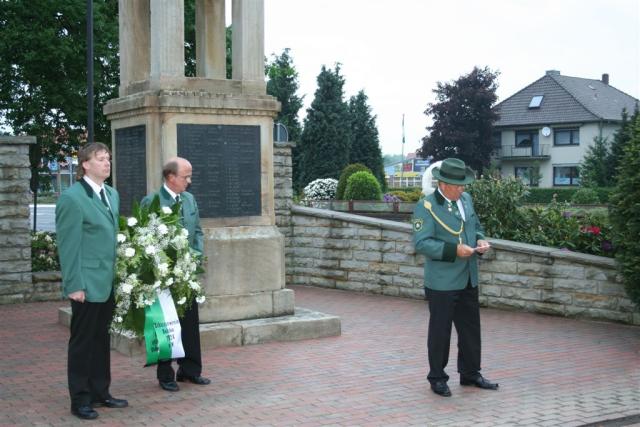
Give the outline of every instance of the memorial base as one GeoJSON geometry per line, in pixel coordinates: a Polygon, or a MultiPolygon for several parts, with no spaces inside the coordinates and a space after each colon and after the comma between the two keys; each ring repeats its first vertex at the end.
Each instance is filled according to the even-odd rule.
{"type": "MultiPolygon", "coordinates": [[[[239,346],[272,342],[283,342],[337,336],[341,335],[341,323],[339,317],[309,310],[302,308],[295,308],[294,315],[248,320],[200,324],[201,349],[211,349],[220,347],[239,346]]],[[[111,336],[111,349],[128,356],[139,356],[145,353],[144,341],[131,335],[123,333],[111,336]]],[[[59,323],[68,327],[71,320],[71,307],[64,307],[59,309],[58,314],[59,323]]]]}

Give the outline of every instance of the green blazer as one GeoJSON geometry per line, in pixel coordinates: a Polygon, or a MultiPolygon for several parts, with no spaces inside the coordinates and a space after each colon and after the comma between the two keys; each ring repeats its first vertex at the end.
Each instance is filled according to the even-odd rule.
{"type": "MultiPolygon", "coordinates": [[[[181,224],[187,229],[189,234],[188,238],[190,247],[202,254],[203,252],[203,234],[200,223],[199,211],[194,197],[191,193],[184,191],[180,195],[182,206],[181,224]]],[[[160,199],[160,205],[170,207],[174,205],[175,201],[163,186],[160,190],[144,197],[141,202],[142,207],[150,205],[155,195],[159,195],[160,199]]]]}
{"type": "Polygon", "coordinates": [[[466,220],[464,224],[461,218],[448,210],[448,204],[442,195],[437,191],[419,200],[414,210],[413,218],[414,242],[416,252],[424,255],[426,259],[424,266],[424,287],[434,290],[464,290],[470,278],[473,287],[478,286],[478,278],[477,253],[468,258],[458,258],[456,254],[457,246],[460,237],[463,243],[473,247],[477,247],[477,240],[485,238],[483,230],[468,193],[462,193],[461,200],[465,213],[466,220]],[[462,231],[458,236],[451,232],[458,233],[463,223],[462,231]],[[430,203],[431,212],[427,207],[430,203]],[[441,220],[441,224],[434,216],[441,220]],[[448,231],[442,224],[449,228],[448,231]]]}
{"type": "Polygon", "coordinates": [[[81,179],[63,192],[56,204],[56,237],[61,268],[63,293],[65,297],[74,292],[81,290],[85,290],[85,299],[90,302],[105,302],[112,293],[115,271],[119,208],[119,196],[116,190],[105,184],[105,192],[111,208],[111,213],[90,186],[84,179],[81,179]]]}

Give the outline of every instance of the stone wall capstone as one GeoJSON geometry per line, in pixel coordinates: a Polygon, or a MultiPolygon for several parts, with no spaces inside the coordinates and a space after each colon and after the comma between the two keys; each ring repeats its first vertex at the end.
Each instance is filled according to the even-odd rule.
{"type": "Polygon", "coordinates": [[[0,136],[0,304],[26,301],[32,293],[31,249],[30,226],[29,222],[30,182],[31,175],[29,157],[29,144],[36,144],[36,138],[28,136],[0,136]]]}

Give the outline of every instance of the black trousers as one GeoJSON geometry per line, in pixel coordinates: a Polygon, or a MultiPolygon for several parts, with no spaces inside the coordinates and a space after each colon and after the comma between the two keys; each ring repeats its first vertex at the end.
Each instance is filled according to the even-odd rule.
{"type": "Polygon", "coordinates": [[[429,319],[427,347],[430,370],[427,378],[432,383],[442,380],[446,381],[450,378],[445,372],[449,357],[452,324],[455,325],[458,336],[458,353],[457,368],[461,377],[474,378],[479,374],[481,363],[481,335],[478,294],[478,287],[472,287],[470,281],[465,289],[453,291],[439,291],[426,289],[426,296],[429,301],[430,314],[429,319]]]}
{"type": "MultiPolygon", "coordinates": [[[[186,310],[185,315],[180,321],[182,342],[185,352],[185,357],[176,360],[183,374],[187,376],[196,377],[201,375],[202,369],[199,327],[199,315],[197,302],[193,301],[190,308],[186,310]]],[[[164,361],[160,361],[157,366],[157,377],[159,381],[165,382],[174,381],[175,377],[175,373],[171,364],[171,359],[164,361]]]]}
{"type": "Polygon", "coordinates": [[[68,350],[68,363],[67,368],[69,390],[72,408],[89,404],[93,401],[98,401],[110,398],[109,389],[111,380],[110,367],[110,343],[109,326],[114,310],[114,299],[112,294],[105,303],[83,302],[71,301],[72,314],[68,350]]]}

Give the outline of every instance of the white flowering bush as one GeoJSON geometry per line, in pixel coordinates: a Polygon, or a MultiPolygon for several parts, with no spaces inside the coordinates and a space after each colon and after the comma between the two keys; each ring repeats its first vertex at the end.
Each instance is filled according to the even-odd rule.
{"type": "Polygon", "coordinates": [[[144,308],[152,305],[156,301],[158,290],[170,289],[179,317],[183,317],[185,311],[193,302],[202,303],[205,299],[198,278],[198,273],[202,272],[200,254],[190,248],[188,240],[188,231],[179,224],[180,203],[176,203],[172,208],[161,206],[157,195],[148,207],[134,206],[133,214],[130,218],[120,217],[120,231],[117,237],[118,246],[117,251],[115,297],[116,306],[111,326],[112,331],[131,330],[139,337],[143,337],[144,327],[144,308]]]}
{"type": "Polygon", "coordinates": [[[306,200],[330,200],[335,198],[338,184],[338,180],[331,178],[326,178],[324,179],[317,179],[309,183],[303,190],[304,195],[306,200]]]}
{"type": "Polygon", "coordinates": [[[55,238],[55,233],[51,233],[42,231],[31,232],[31,250],[32,270],[33,272],[46,271],[59,271],[60,269],[55,238]]]}

